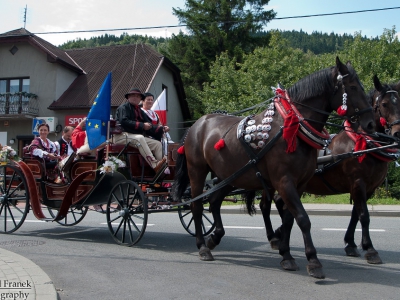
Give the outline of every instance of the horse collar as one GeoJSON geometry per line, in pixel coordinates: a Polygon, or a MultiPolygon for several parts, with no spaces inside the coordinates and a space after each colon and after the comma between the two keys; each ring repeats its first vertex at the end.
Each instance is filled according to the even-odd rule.
{"type": "Polygon", "coordinates": [[[276,108],[281,115],[284,119],[288,117],[289,112],[292,111],[296,114],[299,120],[299,129],[297,132],[297,136],[305,142],[314,148],[319,149],[326,147],[330,138],[329,134],[324,128],[322,133],[318,131],[309,124],[303,117],[296,107],[291,103],[290,98],[286,91],[280,89],[276,89],[276,96],[274,100],[276,108]]]}

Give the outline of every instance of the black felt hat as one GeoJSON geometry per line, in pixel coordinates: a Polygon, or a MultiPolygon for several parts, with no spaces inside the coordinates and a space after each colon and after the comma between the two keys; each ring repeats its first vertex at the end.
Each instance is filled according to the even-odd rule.
{"type": "Polygon", "coordinates": [[[126,95],[125,93],[125,98],[128,99],[128,96],[131,94],[138,94],[140,95],[142,100],[146,97],[144,95],[138,88],[135,88],[131,89],[126,95]]]}

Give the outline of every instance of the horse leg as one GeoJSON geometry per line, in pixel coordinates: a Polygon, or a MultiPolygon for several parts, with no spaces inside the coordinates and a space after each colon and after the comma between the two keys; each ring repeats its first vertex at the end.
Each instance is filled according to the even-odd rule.
{"type": "MultiPolygon", "coordinates": [[[[270,216],[271,210],[271,201],[268,201],[267,195],[267,191],[263,190],[262,197],[260,203],[260,209],[262,213],[264,222],[265,225],[267,238],[273,250],[278,250],[279,248],[279,244],[280,236],[277,236],[273,229],[273,228],[270,216]]],[[[270,200],[272,196],[272,193],[270,193],[270,200]]]]}
{"type": "MultiPolygon", "coordinates": [[[[378,252],[374,249],[371,238],[370,237],[369,229],[370,221],[370,217],[366,201],[362,201],[362,211],[359,215],[359,219],[361,224],[362,230],[362,242],[361,242],[363,250],[367,251],[365,255],[364,256],[368,263],[373,264],[382,264],[382,261],[380,257],[378,252]]],[[[369,197],[364,198],[368,200],[369,197]]]]}
{"type": "Polygon", "coordinates": [[[197,247],[199,250],[199,256],[200,260],[207,261],[213,261],[214,259],[209,248],[206,245],[204,237],[202,233],[202,217],[204,208],[203,204],[200,199],[199,201],[192,202],[191,207],[194,224],[195,224],[196,242],[197,247]]]}
{"type": "MultiPolygon", "coordinates": [[[[321,279],[325,278],[322,265],[317,257],[317,252],[313,244],[311,233],[311,222],[300,200],[300,197],[292,182],[286,181],[280,186],[284,187],[278,191],[287,207],[297,223],[302,232],[305,248],[305,253],[308,261],[307,270],[310,276],[321,279]]],[[[283,257],[285,261],[286,257],[291,257],[289,244],[290,234],[289,228],[290,216],[286,213],[285,217],[283,220],[282,233],[282,237],[280,245],[280,253],[283,257]]]]}
{"type": "Polygon", "coordinates": [[[354,235],[358,221],[358,213],[356,208],[354,204],[353,207],[350,222],[347,229],[344,239],[345,245],[345,251],[347,256],[359,257],[360,255],[359,251],[357,250],[357,246],[355,243],[354,239],[354,235]]]}
{"type": "MultiPolygon", "coordinates": [[[[214,232],[204,241],[204,237],[202,237],[203,240],[199,239],[197,241],[197,245],[200,250],[199,255],[200,259],[206,261],[214,260],[210,250],[213,250],[220,242],[225,233],[223,226],[221,215],[221,208],[222,202],[226,195],[228,193],[233,189],[229,186],[225,186],[211,195],[209,197],[210,210],[213,216],[215,227],[214,232]]],[[[199,232],[196,226],[196,237],[198,232],[202,233],[201,232],[201,227],[199,228],[199,232]]],[[[199,214],[201,217],[202,213],[202,209],[199,214]]],[[[200,207],[203,207],[202,202],[200,207]]],[[[195,223],[197,221],[194,219],[195,223]]]]}
{"type": "MultiPolygon", "coordinates": [[[[284,270],[295,271],[299,269],[295,261],[290,252],[290,238],[291,232],[294,222],[293,216],[288,209],[284,208],[284,205],[281,205],[281,209],[280,214],[282,221],[282,225],[276,230],[276,234],[280,239],[279,248],[279,252],[283,258],[280,264],[284,270]]],[[[279,204],[283,204],[283,200],[277,203],[279,204]]]]}
{"type": "Polygon", "coordinates": [[[366,251],[365,258],[368,263],[375,264],[381,264],[382,262],[377,251],[373,247],[369,232],[370,217],[367,205],[367,199],[370,197],[367,197],[366,186],[363,180],[356,180],[352,190],[352,197],[354,201],[354,207],[356,208],[361,225],[362,229],[362,242],[361,240],[362,249],[366,251]]]}
{"type": "Polygon", "coordinates": [[[222,238],[225,234],[225,231],[223,227],[222,219],[221,214],[221,208],[222,202],[228,192],[232,190],[229,186],[222,188],[218,191],[211,195],[209,199],[210,206],[210,210],[213,216],[215,227],[214,231],[211,235],[207,237],[206,242],[206,246],[212,251],[216,246],[220,244],[222,238]]]}

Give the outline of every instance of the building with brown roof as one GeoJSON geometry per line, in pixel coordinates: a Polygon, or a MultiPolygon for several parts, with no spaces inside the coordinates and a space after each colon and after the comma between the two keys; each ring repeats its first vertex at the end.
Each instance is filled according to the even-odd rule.
{"type": "Polygon", "coordinates": [[[112,72],[112,83],[111,108],[112,112],[125,101],[124,94],[134,87],[150,92],[157,97],[165,88],[167,92],[167,118],[171,131],[172,140],[179,140],[183,133],[184,121],[190,117],[179,69],[167,58],[161,55],[148,45],[142,44],[123,45],[69,50],[64,51],[22,28],[0,35],[0,144],[6,144],[13,140],[19,144],[12,147],[20,149],[33,139],[32,128],[34,118],[41,118],[54,123],[52,127],[54,133],[49,134],[49,139],[56,140],[60,138],[60,130],[67,125],[76,125],[79,119],[87,114],[100,87],[108,73],[112,72]]]}

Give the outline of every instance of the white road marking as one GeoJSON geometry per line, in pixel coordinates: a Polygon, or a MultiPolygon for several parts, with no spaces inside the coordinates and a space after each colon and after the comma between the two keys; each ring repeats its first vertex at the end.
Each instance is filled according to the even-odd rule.
{"type": "MultiPolygon", "coordinates": [[[[345,231],[348,229],[342,228],[323,228],[320,230],[331,231],[345,231]]],[[[370,232],[384,232],[387,230],[381,229],[369,229],[370,232]]],[[[361,232],[361,229],[357,229],[355,230],[361,232]]]]}
{"type": "Polygon", "coordinates": [[[265,229],[265,227],[259,227],[243,226],[224,226],[224,228],[239,229],[265,229]]]}
{"type": "MultiPolygon", "coordinates": [[[[153,226],[156,224],[149,224],[148,222],[147,226],[153,226]]],[[[143,224],[134,223],[138,226],[142,226],[143,224]]],[[[117,225],[118,227],[119,223],[112,223],[113,225],[117,225]]],[[[102,225],[107,225],[107,223],[99,223],[102,225]]]]}

